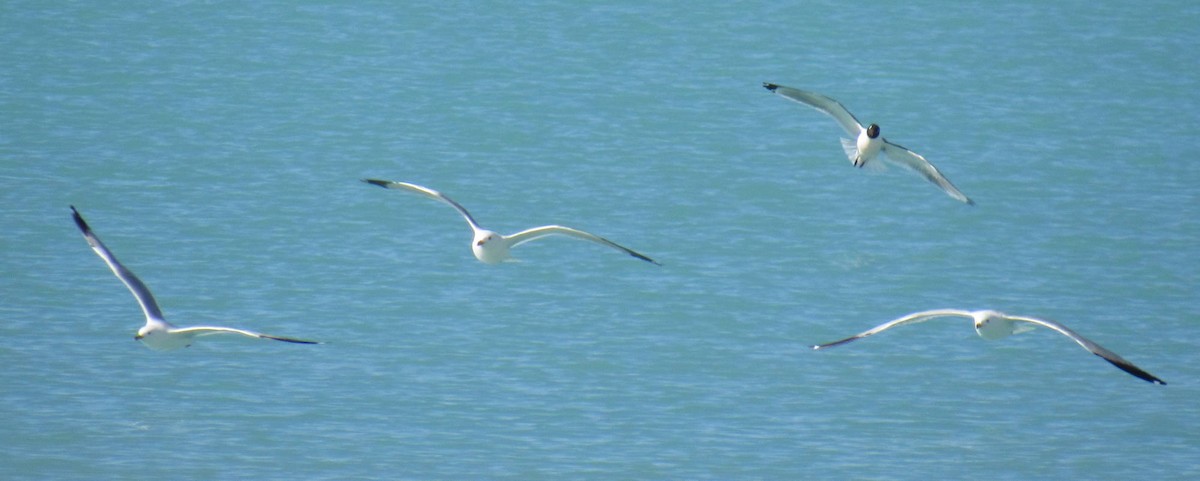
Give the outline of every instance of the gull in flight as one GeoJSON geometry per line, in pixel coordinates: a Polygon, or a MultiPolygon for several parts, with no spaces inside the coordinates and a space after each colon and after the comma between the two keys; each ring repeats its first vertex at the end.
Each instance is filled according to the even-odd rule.
{"type": "Polygon", "coordinates": [[[208,326],[199,326],[179,328],[166,321],[151,292],[141,280],[119,262],[109,249],[105,246],[75,208],[71,205],[74,221],[91,247],[133,294],[146,316],[146,325],[140,328],[134,338],[152,349],[159,351],[168,351],[190,346],[196,337],[229,333],[251,337],[303,344],[319,344],[319,342],[274,336],[235,328],[208,326]]]}
{"type": "Polygon", "coordinates": [[[473,231],[472,251],[477,259],[487,264],[497,264],[510,259],[510,249],[523,243],[552,235],[564,235],[590,241],[622,251],[634,257],[657,265],[661,264],[647,256],[596,235],[568,227],[553,225],[532,228],[507,236],[481,228],[468,211],[460,204],[439,192],[425,187],[409,183],[372,179],[362,179],[363,182],[385,188],[408,190],[442,202],[456,209],[466,220],[473,231]]]}
{"type": "Polygon", "coordinates": [[[791,100],[807,105],[833,118],[855,140],[845,138],[841,140],[844,151],[853,165],[860,168],[869,164],[876,165],[873,160],[880,158],[879,153],[886,154],[882,157],[894,164],[917,172],[936,185],[952,197],[970,205],[974,205],[973,201],[956,188],[942,173],[922,156],[906,148],[888,141],[880,136],[880,127],[873,123],[865,128],[841,103],[824,95],[770,83],[763,82],[764,88],[791,100]]]}
{"type": "Polygon", "coordinates": [[[913,313],[848,338],[812,347],[816,350],[836,346],[879,333],[893,327],[926,321],[931,319],[945,317],[962,317],[971,318],[979,336],[988,340],[1000,339],[1010,335],[1027,331],[1039,326],[1051,329],[1070,338],[1090,352],[1102,358],[1127,373],[1149,382],[1166,385],[1164,381],[1143,370],[1111,351],[1078,334],[1061,324],[1051,321],[1029,317],[1014,316],[991,310],[982,310],[972,311],[953,309],[940,309],[913,313]]]}

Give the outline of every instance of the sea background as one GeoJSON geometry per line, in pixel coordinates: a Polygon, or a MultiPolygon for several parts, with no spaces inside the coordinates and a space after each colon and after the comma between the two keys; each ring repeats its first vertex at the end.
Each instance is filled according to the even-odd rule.
{"type": "Polygon", "coordinates": [[[1200,135],[1200,3],[1156,1],[962,2],[429,2],[11,1],[0,2],[0,474],[3,479],[725,479],[1200,479],[1200,135]],[[884,136],[926,156],[979,205],[962,205],[912,173],[858,171],[843,158],[834,121],[761,89],[763,80],[818,91],[839,99],[863,121],[882,124],[884,136]],[[113,251],[153,289],[169,320],[181,325],[217,324],[324,341],[316,347],[220,336],[169,354],[150,351],[131,339],[143,318],[129,293],[84,242],[69,216],[75,204],[113,251]],[[1046,329],[986,342],[962,318],[931,321],[819,353],[809,349],[914,311],[947,307],[998,310],[1059,320],[1170,383],[1159,387],[1129,376],[1046,329]],[[488,267],[470,256],[468,228],[452,209],[412,194],[362,184],[365,177],[410,181],[441,190],[471,209],[482,225],[506,233],[553,222],[595,232],[663,261],[661,268],[582,241],[556,238],[517,247],[518,262],[488,267]]]}

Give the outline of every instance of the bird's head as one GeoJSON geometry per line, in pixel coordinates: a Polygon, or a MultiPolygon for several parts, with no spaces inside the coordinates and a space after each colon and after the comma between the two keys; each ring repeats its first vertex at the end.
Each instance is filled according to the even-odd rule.
{"type": "Polygon", "coordinates": [[[985,339],[992,340],[1006,337],[1014,333],[1013,324],[1008,319],[1006,315],[997,311],[985,310],[987,311],[976,311],[973,315],[976,330],[979,335],[985,339]]]}
{"type": "Polygon", "coordinates": [[[145,325],[139,329],[133,339],[140,341],[152,335],[158,331],[154,327],[150,325],[145,325]]]}
{"type": "Polygon", "coordinates": [[[877,124],[871,123],[867,128],[867,134],[868,138],[874,139],[879,137],[880,133],[880,129],[877,124]]]}
{"type": "Polygon", "coordinates": [[[503,262],[509,258],[509,247],[505,241],[503,236],[494,232],[484,230],[480,230],[476,232],[472,246],[472,250],[477,259],[485,263],[492,264],[503,262]]]}
{"type": "Polygon", "coordinates": [[[496,233],[489,231],[481,230],[476,233],[473,243],[474,247],[484,247],[487,243],[491,242],[500,236],[496,233]]]}

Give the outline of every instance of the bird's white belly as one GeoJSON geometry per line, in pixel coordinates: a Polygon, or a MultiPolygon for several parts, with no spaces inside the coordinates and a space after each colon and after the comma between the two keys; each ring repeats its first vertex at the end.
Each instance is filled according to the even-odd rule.
{"type": "Polygon", "coordinates": [[[510,257],[507,246],[500,245],[500,241],[492,241],[482,246],[474,245],[472,247],[473,252],[477,259],[487,264],[495,264],[502,263],[510,257]]]}
{"type": "Polygon", "coordinates": [[[1010,321],[999,319],[992,319],[984,325],[977,325],[976,329],[979,336],[987,340],[995,340],[1010,336],[1014,333],[1014,324],[1010,321]]]}
{"type": "Polygon", "coordinates": [[[865,129],[858,137],[856,145],[858,152],[860,166],[873,159],[877,156],[882,146],[882,142],[880,138],[873,139],[867,136],[865,129]]]}
{"type": "Polygon", "coordinates": [[[193,337],[191,336],[161,332],[154,335],[143,337],[140,341],[149,348],[156,351],[170,351],[188,347],[192,343],[193,337]]]}

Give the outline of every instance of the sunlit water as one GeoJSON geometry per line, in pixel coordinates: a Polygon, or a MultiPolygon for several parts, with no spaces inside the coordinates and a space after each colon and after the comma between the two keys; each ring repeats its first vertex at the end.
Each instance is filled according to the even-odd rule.
{"type": "Polygon", "coordinates": [[[428,5],[382,2],[324,8],[287,2],[71,2],[8,2],[0,7],[0,249],[0,471],[6,479],[1191,479],[1200,478],[1200,351],[1197,347],[1200,216],[1198,146],[1200,8],[1175,3],[1065,2],[1009,6],[905,2],[885,6],[764,2],[694,5],[439,2],[428,5]],[[979,205],[963,206],[912,173],[856,171],[842,156],[834,121],[762,90],[763,80],[814,90],[839,98],[863,121],[880,123],[887,138],[923,154],[979,205]],[[213,337],[183,351],[156,354],[131,340],[142,319],[131,296],[87,246],[69,219],[75,204],[117,255],[154,290],[169,319],[181,324],[220,324],[328,342],[320,347],[213,337]],[[1059,320],[1171,383],[1157,387],[1131,377],[1047,330],[987,343],[963,319],[928,322],[820,353],[808,349],[913,311],[942,307],[989,308],[1059,320]],[[559,238],[520,246],[517,263],[487,267],[470,256],[470,231],[454,210],[415,195],[366,186],[363,176],[404,180],[440,189],[466,205],[484,226],[506,233],[551,222],[586,229],[662,260],[661,268],[588,243],[559,238]]]}

